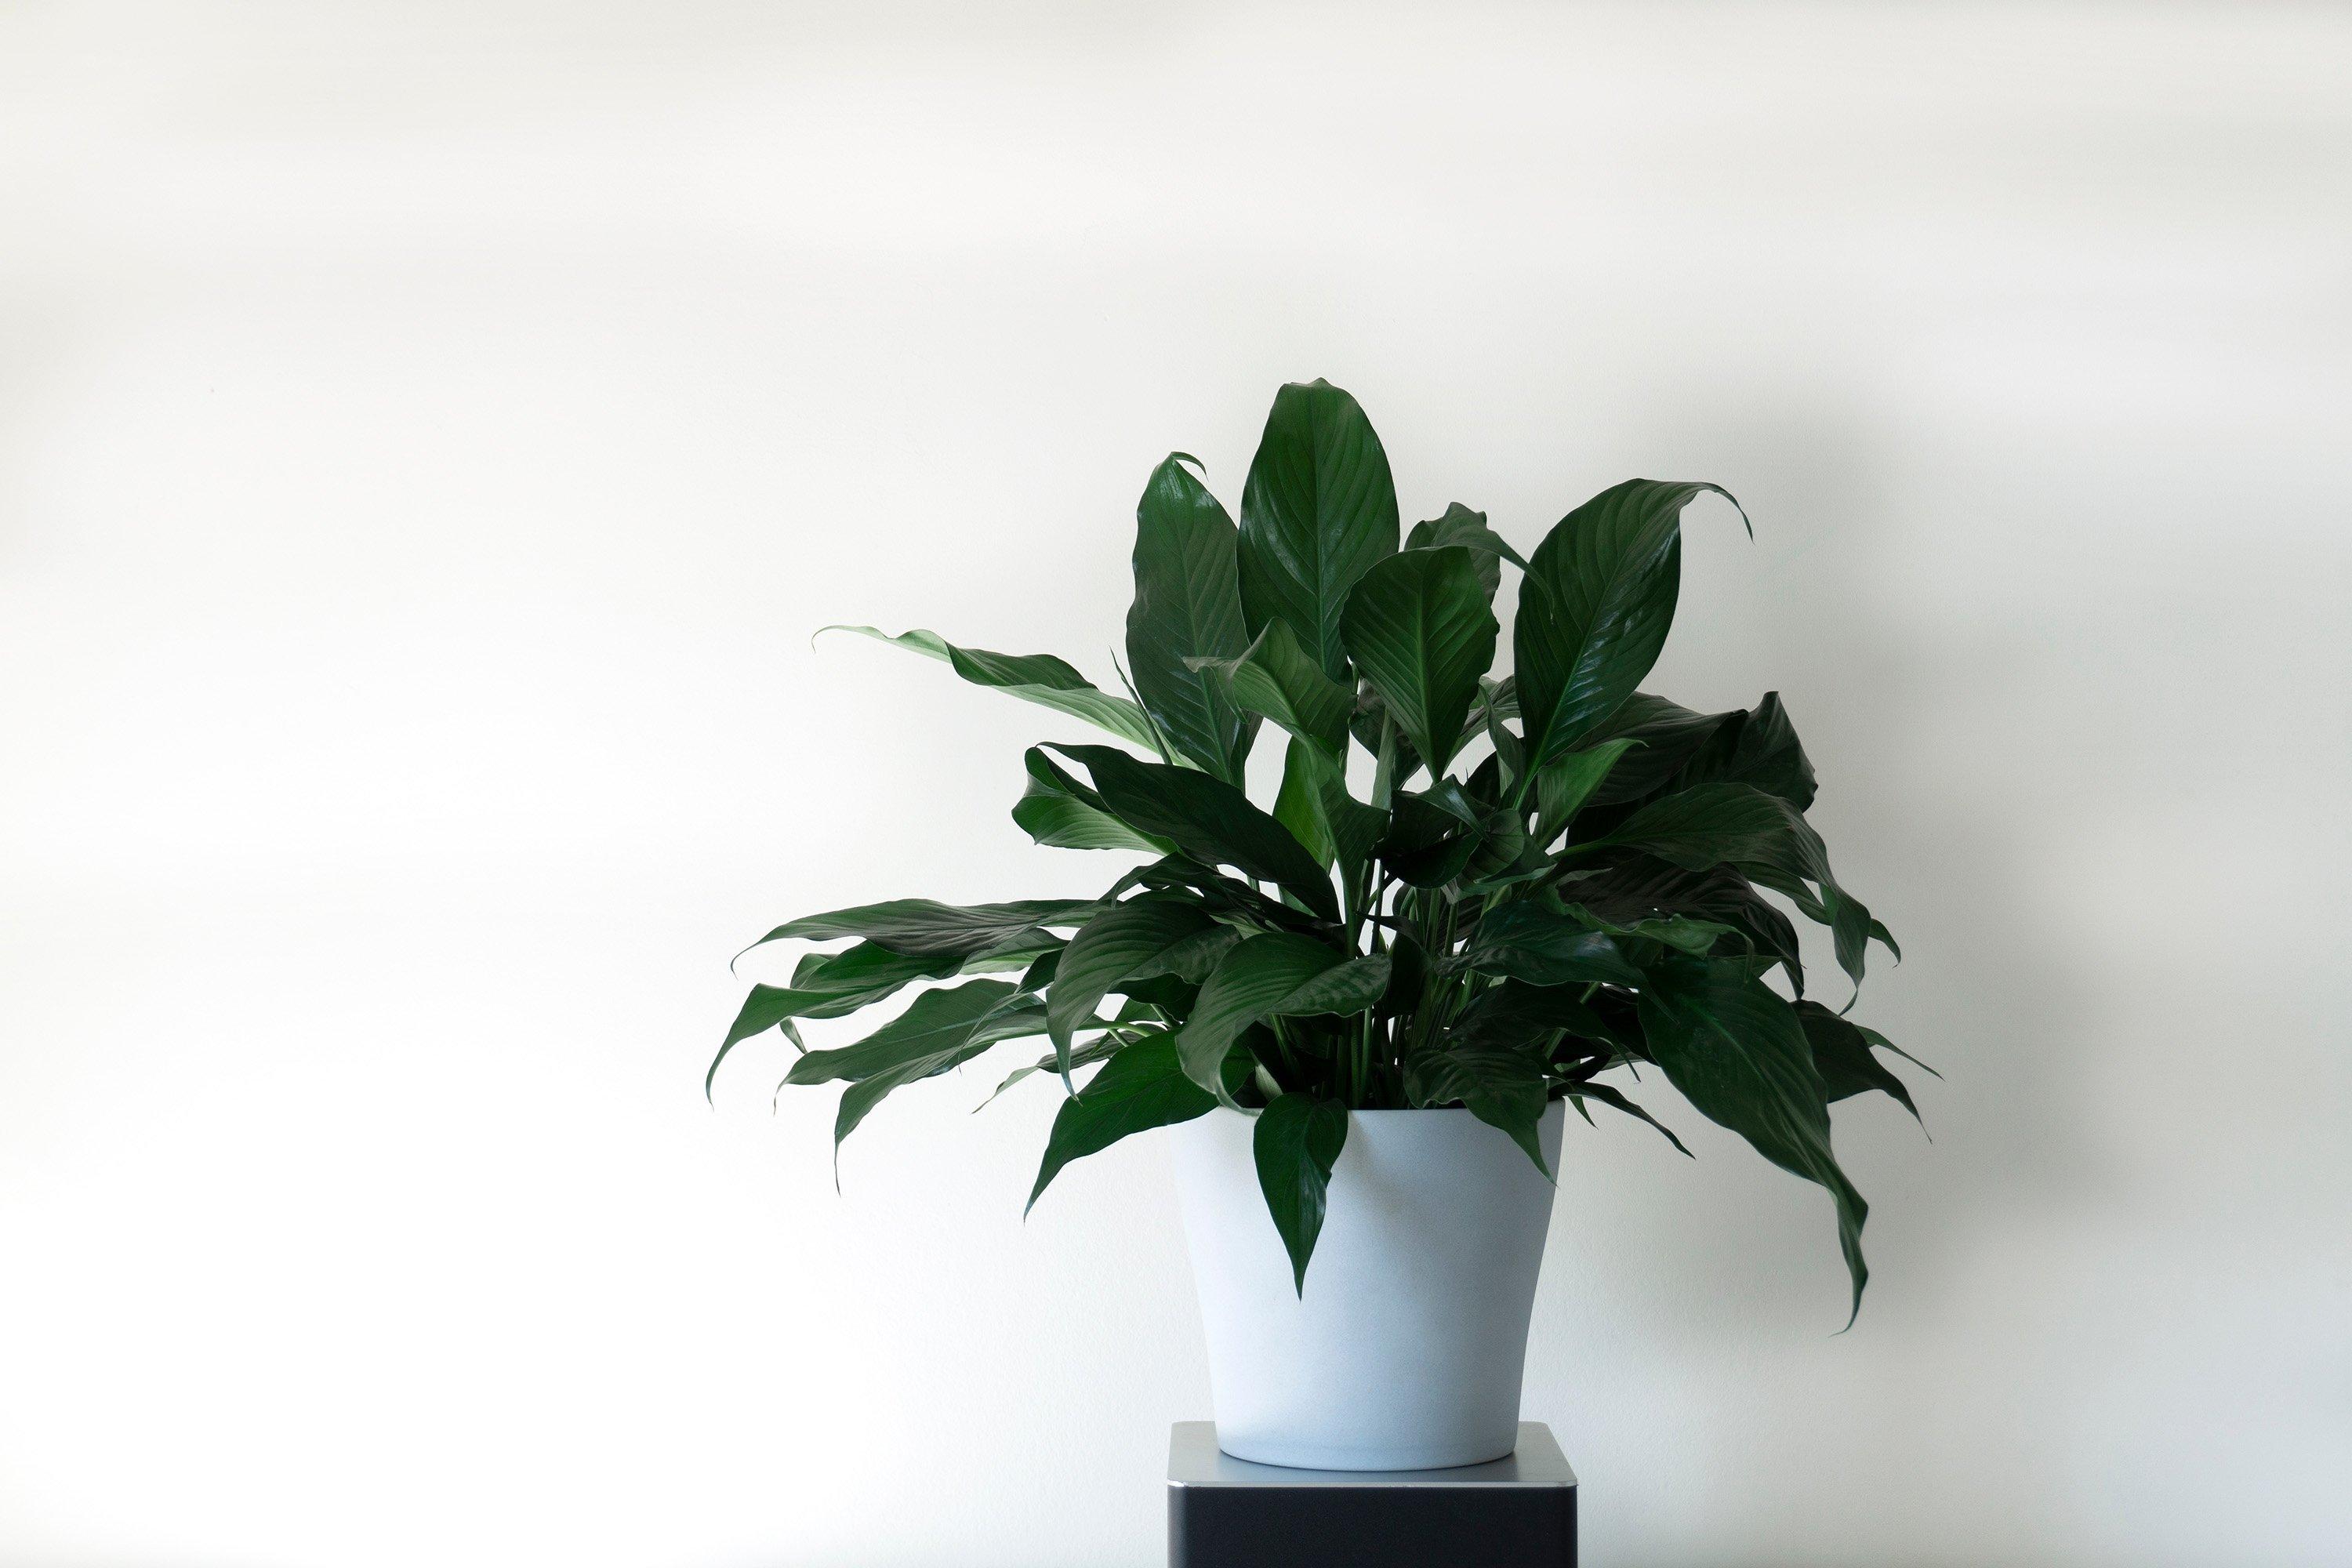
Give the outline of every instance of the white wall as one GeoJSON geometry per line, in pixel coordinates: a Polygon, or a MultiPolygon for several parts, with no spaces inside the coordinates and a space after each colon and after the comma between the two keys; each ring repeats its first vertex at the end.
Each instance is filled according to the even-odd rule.
{"type": "Polygon", "coordinates": [[[1388,442],[1410,518],[1466,500],[1524,545],[1589,492],[1633,473],[1720,479],[1748,503],[1759,538],[1695,513],[1682,622],[1656,685],[1697,706],[1783,691],[1826,781],[1816,820],[1913,956],[1867,991],[1864,1015],[1947,1070],[1920,1092],[1934,1143],[1883,1102],[1842,1110],[1838,1140],[1872,1204],[1872,1293],[1851,1334],[1826,1201],[1675,1108],[1695,1165],[1627,1123],[1571,1137],[1528,1387],[1582,1470],[1591,1563],[2319,1563],[2352,1561],[2352,1156],[2345,970],[2352,300],[2352,14],[2337,7],[1138,8],[594,4],[184,5],[155,2],[0,11],[0,1563],[47,1565],[1144,1564],[1157,1562],[1165,1424],[1206,1411],[1198,1329],[1160,1150],[1145,1140],[1079,1166],[1021,1224],[1050,1092],[968,1116],[996,1074],[975,1069],[887,1104],[830,1169],[830,1095],[769,1096],[784,1047],[747,1048],[704,1106],[699,1073],[739,995],[726,956],[777,918],[877,896],[1035,897],[1096,889],[1110,860],[1031,847],[1008,821],[1024,743],[1069,726],[818,625],[864,619],[1106,665],[1121,624],[1132,498],[1169,447],[1198,452],[1230,502],[1275,384],[1325,374],[1360,395],[1388,442]]]}

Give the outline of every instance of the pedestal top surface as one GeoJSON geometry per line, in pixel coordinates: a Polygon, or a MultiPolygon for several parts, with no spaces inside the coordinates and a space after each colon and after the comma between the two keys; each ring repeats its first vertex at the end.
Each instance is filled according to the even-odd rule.
{"type": "Polygon", "coordinates": [[[1575,1488],[1578,1480],[1546,1424],[1521,1422],[1516,1450],[1507,1457],[1484,1464],[1441,1469],[1379,1471],[1333,1471],[1265,1465],[1234,1458],[1218,1448],[1213,1421],[1176,1422],[1171,1428],[1168,1480],[1174,1487],[1287,1489],[1314,1488],[1575,1488]]]}

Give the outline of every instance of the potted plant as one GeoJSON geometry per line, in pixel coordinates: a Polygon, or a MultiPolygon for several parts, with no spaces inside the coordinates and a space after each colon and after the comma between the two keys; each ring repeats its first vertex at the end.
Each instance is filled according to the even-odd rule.
{"type": "Polygon", "coordinates": [[[1238,528],[1181,452],[1155,469],[1139,501],[1121,697],[1055,658],[966,649],[929,632],[851,628],[946,663],[961,678],[1092,722],[1122,743],[1032,747],[1013,820],[1041,845],[1139,857],[1096,898],[953,906],[906,899],[792,920],[761,940],[848,943],[801,957],[789,985],[755,985],[718,1055],[772,1027],[802,1049],[786,1084],[842,1083],[835,1147],[887,1094],[1020,1037],[1050,1047],[1002,1086],[1035,1075],[1063,1092],[1029,1204],[1073,1161],[1140,1131],[1169,1126],[1210,1352],[1220,1445],[1244,1459],[1379,1470],[1480,1463],[1512,1448],[1531,1305],[1568,1104],[1653,1120],[1626,1092],[1651,1068],[1699,1111],[1830,1194],[1858,1311],[1865,1205],[1832,1154],[1828,1105],[1874,1089],[1916,1108],[1876,1054],[1888,1041],[1807,996],[1794,926],[1767,892],[1832,931],[1837,962],[1858,988],[1869,942],[1894,940],[1839,880],[1806,817],[1815,775],[1777,695],[1745,711],[1698,714],[1642,690],[1676,607],[1683,508],[1713,484],[1629,479],[1574,509],[1526,557],[1460,504],[1403,535],[1385,451],[1353,397],[1320,381],[1279,391],[1243,490],[1238,528]],[[808,1050],[800,1026],[851,1014],[929,981],[900,1016],[851,1045],[808,1050]],[[1263,809],[1246,795],[1245,763],[1270,724],[1285,746],[1277,792],[1263,809]],[[1506,565],[1521,573],[1509,677],[1489,675],[1500,634],[1493,605],[1506,565]]]}

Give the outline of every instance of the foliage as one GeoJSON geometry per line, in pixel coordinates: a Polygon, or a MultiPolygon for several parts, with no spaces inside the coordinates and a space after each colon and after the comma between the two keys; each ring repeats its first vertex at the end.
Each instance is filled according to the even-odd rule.
{"type": "Polygon", "coordinates": [[[1238,527],[1179,453],[1155,469],[1139,504],[1124,697],[1102,690],[1061,658],[961,648],[930,633],[851,628],[946,662],[961,677],[1091,722],[1129,745],[1033,747],[1013,819],[1041,845],[1145,856],[1093,900],[1033,900],[958,908],[914,899],[835,911],[783,924],[761,940],[850,941],[801,960],[789,986],[755,986],[719,1055],[763,1030],[854,1013],[919,982],[950,982],[854,1045],[801,1055],[785,1082],[845,1081],[836,1142],[892,1089],[960,1066],[1002,1040],[1042,1037],[1047,1051],[1005,1081],[1045,1075],[1065,1092],[1030,1202],[1072,1161],[1133,1133],[1229,1108],[1256,1117],[1256,1165],[1301,1289],[1351,1109],[1465,1107],[1543,1162],[1535,1129],[1552,1099],[1629,1113],[1674,1138],[1606,1075],[1653,1068],[1696,1110],[1832,1196],[1858,1310],[1865,1205],[1832,1153],[1828,1104],[1874,1089],[1916,1108],[1876,1051],[1903,1052],[1805,995],[1795,928],[1769,894],[1832,930],[1837,961],[1858,990],[1870,942],[1894,939],[1839,879],[1806,816],[1815,776],[1777,694],[1749,710],[1700,715],[1638,689],[1663,646],[1677,603],[1683,510],[1713,484],[1629,479],[1576,508],[1524,557],[1463,505],[1403,534],[1385,451],[1353,397],[1320,381],[1279,392],[1245,483],[1238,527]],[[1281,784],[1268,810],[1248,798],[1244,765],[1267,724],[1285,741],[1281,784]],[[1492,605],[1507,563],[1521,573],[1509,678],[1490,677],[1501,631],[1492,605]]]}

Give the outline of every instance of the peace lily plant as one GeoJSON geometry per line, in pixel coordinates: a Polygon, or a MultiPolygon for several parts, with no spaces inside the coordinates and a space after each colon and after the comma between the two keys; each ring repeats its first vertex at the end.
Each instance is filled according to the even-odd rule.
{"type": "Polygon", "coordinates": [[[1806,816],[1815,775],[1777,694],[1749,710],[1699,714],[1642,690],[1676,608],[1683,509],[1713,484],[1632,479],[1576,507],[1526,557],[1461,504],[1403,534],[1385,451],[1353,397],[1320,381],[1279,391],[1243,489],[1238,527],[1181,452],[1154,470],[1139,504],[1122,696],[1102,690],[1059,658],[966,649],[929,632],[850,628],[948,664],[961,678],[1094,723],[1121,743],[1034,746],[1013,819],[1040,845],[1143,856],[1095,898],[957,906],[905,899],[794,919],[761,940],[849,943],[803,956],[789,985],[755,985],[718,1054],[772,1028],[802,1048],[786,1084],[842,1083],[835,1145],[895,1089],[957,1068],[1003,1041],[1040,1037],[1051,1047],[1003,1081],[1045,1076],[1063,1094],[1029,1202],[1070,1163],[1132,1134],[1218,1111],[1250,1116],[1256,1179],[1290,1266],[1286,1289],[1303,1292],[1353,1112],[1457,1107],[1511,1138],[1549,1178],[1539,1127],[1552,1100],[1654,1121],[1629,1094],[1662,1078],[1697,1110],[1831,1194],[1858,1311],[1865,1204],[1832,1153],[1829,1105],[1871,1089],[1913,1102],[1874,1052],[1895,1047],[1807,994],[1795,929],[1769,894],[1832,931],[1836,961],[1858,989],[1869,943],[1895,941],[1838,879],[1806,816]],[[855,1044],[807,1050],[799,1026],[853,1014],[920,982],[945,982],[855,1044]],[[1245,764],[1269,724],[1283,733],[1279,791],[1264,808],[1245,794],[1245,764]],[[1490,675],[1501,632],[1493,605],[1507,565],[1521,574],[1508,677],[1490,675]]]}

